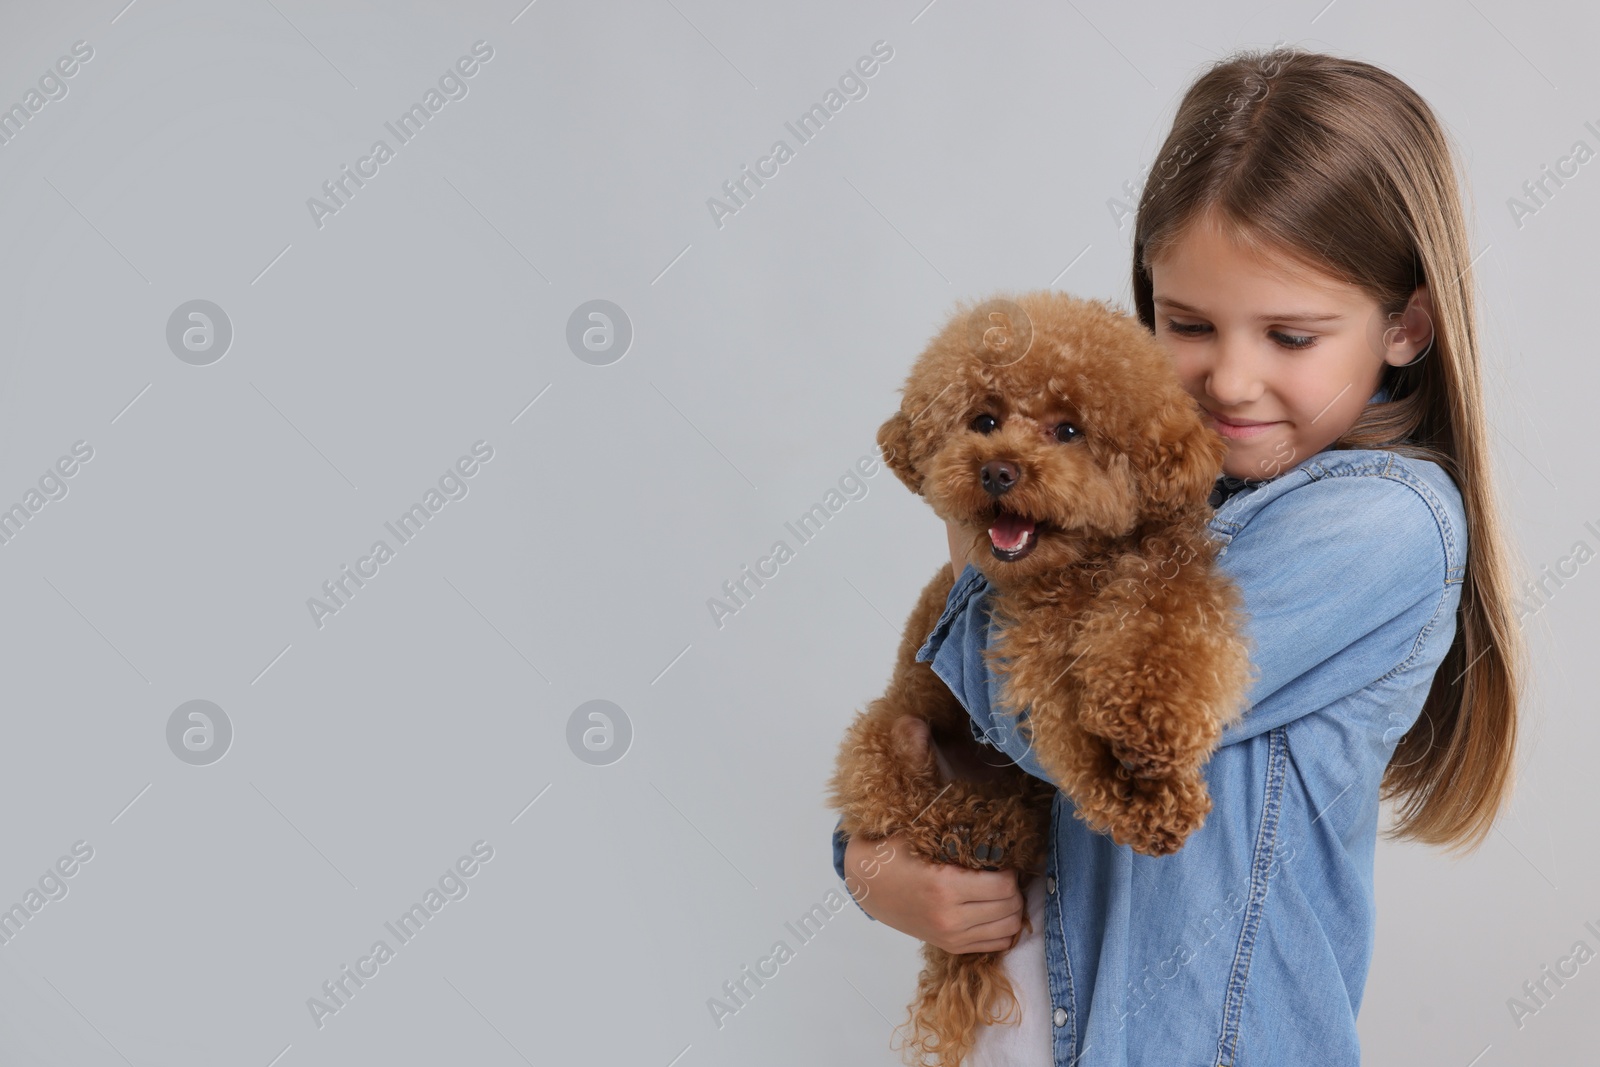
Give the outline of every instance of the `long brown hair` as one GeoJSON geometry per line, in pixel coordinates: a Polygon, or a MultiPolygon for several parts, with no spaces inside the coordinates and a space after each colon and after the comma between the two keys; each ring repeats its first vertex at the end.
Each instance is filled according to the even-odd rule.
{"type": "Polygon", "coordinates": [[[1495,494],[1481,376],[1471,251],[1452,148],[1428,104],[1399,78],[1365,62],[1290,47],[1237,52],[1204,72],[1186,93],[1140,198],[1134,234],[1133,295],[1139,320],[1155,330],[1150,264],[1201,215],[1215,217],[1238,241],[1282,253],[1368,293],[1390,319],[1404,309],[1418,284],[1426,282],[1434,307],[1433,347],[1407,367],[1385,366],[1382,380],[1390,400],[1368,405],[1352,427],[1328,448],[1383,449],[1436,462],[1458,486],[1467,520],[1469,553],[1453,642],[1435,676],[1417,722],[1400,742],[1382,780],[1381,797],[1401,800],[1399,821],[1390,836],[1470,851],[1482,844],[1513,787],[1518,700],[1528,657],[1514,609],[1514,563],[1495,494]]]}

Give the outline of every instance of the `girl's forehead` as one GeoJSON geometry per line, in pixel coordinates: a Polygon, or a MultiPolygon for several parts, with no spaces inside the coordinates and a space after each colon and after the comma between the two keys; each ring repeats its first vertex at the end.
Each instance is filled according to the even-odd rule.
{"type": "Polygon", "coordinates": [[[1173,254],[1151,262],[1150,276],[1153,302],[1171,309],[1196,314],[1244,314],[1253,317],[1303,320],[1349,312],[1362,307],[1366,294],[1358,288],[1319,271],[1303,261],[1287,257],[1250,254],[1233,255],[1214,249],[1201,249],[1195,254],[1175,248],[1173,254]]]}
{"type": "Polygon", "coordinates": [[[1359,291],[1318,264],[1314,250],[1287,249],[1206,223],[1187,226],[1155,254],[1146,256],[1156,298],[1183,296],[1165,290],[1176,288],[1226,289],[1243,284],[1285,295],[1300,294],[1338,299],[1359,291]]]}

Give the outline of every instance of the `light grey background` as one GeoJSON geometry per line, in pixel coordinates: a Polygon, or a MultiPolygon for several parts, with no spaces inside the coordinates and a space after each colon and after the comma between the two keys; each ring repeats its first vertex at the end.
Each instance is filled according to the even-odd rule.
{"type": "MultiPolygon", "coordinates": [[[[1383,64],[1426,96],[1463,147],[1473,190],[1493,447],[1519,550],[1533,572],[1595,539],[1593,296],[1600,163],[1591,163],[1519,228],[1506,201],[1600,123],[1593,10],[1508,3],[1187,5],[820,2],[780,6],[689,0],[314,4],[303,0],[113,0],[45,6],[10,1],[0,19],[0,105],[10,106],[81,39],[95,54],[0,152],[0,498],[8,507],[80,439],[95,455],[0,553],[3,745],[0,906],[19,901],[77,840],[95,854],[0,952],[0,1062],[20,1064],[895,1064],[888,1039],[915,987],[917,943],[846,908],[804,945],[784,928],[834,891],[823,789],[847,720],[885,685],[904,616],[946,549],[937,519],[883,470],[720,629],[706,602],[762,555],[868,451],[913,358],[958,298],[1047,286],[1128,302],[1129,233],[1107,204],[1137,189],[1190,79],[1228,50],[1286,40],[1383,64]],[[306,1005],[479,839],[495,858],[320,1029],[306,1005]],[[494,56],[336,215],[316,226],[305,201],[361,155],[479,39],[494,56]],[[495,456],[321,629],[308,604],[481,439],[495,456]],[[569,315],[594,298],[623,307],[635,333],[625,357],[602,367],[579,360],[565,342],[569,315]],[[224,708],[235,733],[224,759],[193,767],[167,748],[168,717],[196,698],[224,708]],[[168,316],[196,298],[221,306],[235,334],[221,361],[192,367],[167,347],[168,316]],[[568,748],[569,717],[596,698],[622,707],[634,732],[624,759],[594,767],[568,748]],[[880,39],[894,55],[809,145],[784,130],[880,39]],[[720,228],[705,202],[782,137],[796,155],[720,228]],[[720,1029],[706,1002],[782,939],[795,956],[720,1029]]],[[[1570,1063],[1595,1055],[1600,963],[1591,963],[1519,1029],[1506,1002],[1600,923],[1594,832],[1596,573],[1588,564],[1529,623],[1537,670],[1515,803],[1480,853],[1459,861],[1420,847],[1379,847],[1377,945],[1360,1024],[1373,1063],[1570,1063]]]]}

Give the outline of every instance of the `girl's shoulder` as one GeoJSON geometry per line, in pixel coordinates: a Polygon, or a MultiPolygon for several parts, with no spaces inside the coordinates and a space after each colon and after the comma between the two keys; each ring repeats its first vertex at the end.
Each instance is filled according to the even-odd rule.
{"type": "Polygon", "coordinates": [[[1384,573],[1448,585],[1463,581],[1467,554],[1467,524],[1460,491],[1446,471],[1436,462],[1381,449],[1347,449],[1321,452],[1277,476],[1231,495],[1216,511],[1209,524],[1210,536],[1228,549],[1250,543],[1252,552],[1281,556],[1286,565],[1317,566],[1319,554],[1345,561],[1360,559],[1372,578],[1384,573]]]}

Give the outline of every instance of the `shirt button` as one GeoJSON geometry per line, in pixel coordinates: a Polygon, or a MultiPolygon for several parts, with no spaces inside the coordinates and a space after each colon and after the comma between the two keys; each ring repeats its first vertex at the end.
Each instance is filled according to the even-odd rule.
{"type": "Polygon", "coordinates": [[[1053,1015],[1053,1024],[1058,1027],[1065,1025],[1067,1014],[1064,1008],[1057,1007],[1053,1015]]]}
{"type": "Polygon", "coordinates": [[[1055,876],[1051,875],[1046,878],[1046,886],[1048,894],[1054,894],[1056,891],[1056,881],[1055,876]]]}

